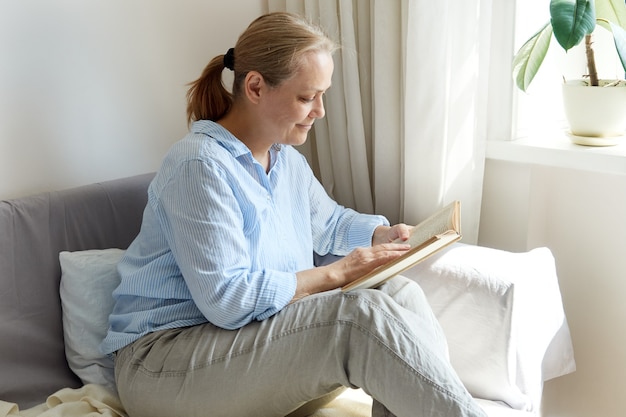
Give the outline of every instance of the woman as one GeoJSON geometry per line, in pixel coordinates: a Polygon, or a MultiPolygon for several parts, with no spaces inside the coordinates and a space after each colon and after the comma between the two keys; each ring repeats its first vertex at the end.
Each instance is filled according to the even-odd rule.
{"type": "Polygon", "coordinates": [[[114,354],[119,395],[130,417],[153,416],[284,416],[296,410],[294,416],[318,407],[342,387],[361,387],[374,397],[374,416],[483,416],[448,364],[445,340],[418,285],[399,276],[378,289],[343,293],[338,288],[406,252],[408,245],[389,242],[408,238],[409,228],[402,224],[391,227],[384,217],[360,214],[332,202],[293,145],[303,144],[315,120],[324,116],[322,97],[330,85],[333,68],[332,54],[336,47],[321,31],[292,14],[274,13],[255,19],[227,54],[214,58],[188,92],[189,134],[171,148],[151,185],[141,230],[118,267],[123,281],[114,293],[115,306],[102,350],[114,354]],[[313,267],[313,252],[345,256],[331,265],[313,267]],[[221,74],[225,67],[235,72],[232,96],[223,87],[221,74]]]}

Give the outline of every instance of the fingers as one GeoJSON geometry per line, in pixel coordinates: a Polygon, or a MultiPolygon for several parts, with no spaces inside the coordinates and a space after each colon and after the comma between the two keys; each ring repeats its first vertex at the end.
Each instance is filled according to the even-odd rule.
{"type": "Polygon", "coordinates": [[[410,245],[406,243],[384,243],[369,247],[362,247],[356,249],[340,260],[328,266],[339,276],[338,280],[344,285],[370,272],[376,268],[401,256],[410,249],[410,245]]]}
{"type": "Polygon", "coordinates": [[[356,249],[345,258],[349,269],[353,270],[357,274],[361,274],[369,271],[404,254],[410,249],[410,245],[403,243],[384,243],[368,248],[360,248],[356,249]]]}
{"type": "Polygon", "coordinates": [[[406,243],[383,243],[370,247],[356,248],[347,258],[352,258],[357,262],[366,264],[370,262],[375,262],[378,260],[384,261],[389,258],[393,258],[401,255],[410,249],[410,245],[406,243]]]}
{"type": "Polygon", "coordinates": [[[365,249],[370,249],[374,252],[393,251],[391,252],[400,251],[406,251],[410,249],[410,245],[407,243],[384,243],[372,247],[370,248],[362,248],[365,249]]]}
{"type": "Polygon", "coordinates": [[[398,240],[405,241],[409,238],[412,227],[402,223],[393,226],[390,231],[390,241],[398,240]]]}

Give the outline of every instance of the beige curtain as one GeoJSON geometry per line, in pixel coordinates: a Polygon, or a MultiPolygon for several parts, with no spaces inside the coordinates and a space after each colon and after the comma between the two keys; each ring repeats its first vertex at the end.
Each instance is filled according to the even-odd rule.
{"type": "Polygon", "coordinates": [[[320,24],[341,43],[342,48],[335,57],[333,84],[326,97],[326,119],[316,122],[314,137],[302,151],[307,155],[328,192],[340,203],[363,212],[375,212],[387,216],[391,222],[417,223],[445,204],[457,199],[461,201],[464,243],[477,243],[485,149],[488,130],[488,76],[490,68],[492,17],[493,0],[369,0],[268,0],[269,11],[284,10],[300,14],[320,24]]]}

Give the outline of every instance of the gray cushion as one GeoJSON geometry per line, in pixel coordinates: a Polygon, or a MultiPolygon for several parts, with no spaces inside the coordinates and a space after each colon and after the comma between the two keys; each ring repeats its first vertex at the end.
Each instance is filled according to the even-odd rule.
{"type": "Polygon", "coordinates": [[[80,387],[80,380],[70,371],[65,357],[59,289],[60,275],[59,252],[91,249],[126,248],[138,232],[147,197],[146,189],[154,174],[145,174],[138,176],[28,197],[0,202],[0,370],[0,399],[17,403],[24,408],[43,402],[48,396],[62,387],[80,387]]]}

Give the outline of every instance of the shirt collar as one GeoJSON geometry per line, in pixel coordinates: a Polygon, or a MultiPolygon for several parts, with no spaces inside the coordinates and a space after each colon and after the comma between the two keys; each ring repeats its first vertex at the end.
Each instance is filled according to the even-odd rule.
{"type": "MultiPolygon", "coordinates": [[[[209,120],[194,121],[191,127],[191,132],[194,133],[204,134],[213,138],[217,141],[235,157],[238,157],[245,154],[251,154],[249,148],[229,131],[219,124],[209,120]]],[[[279,144],[273,144],[270,151],[277,153],[281,151],[282,146],[279,144]]]]}

